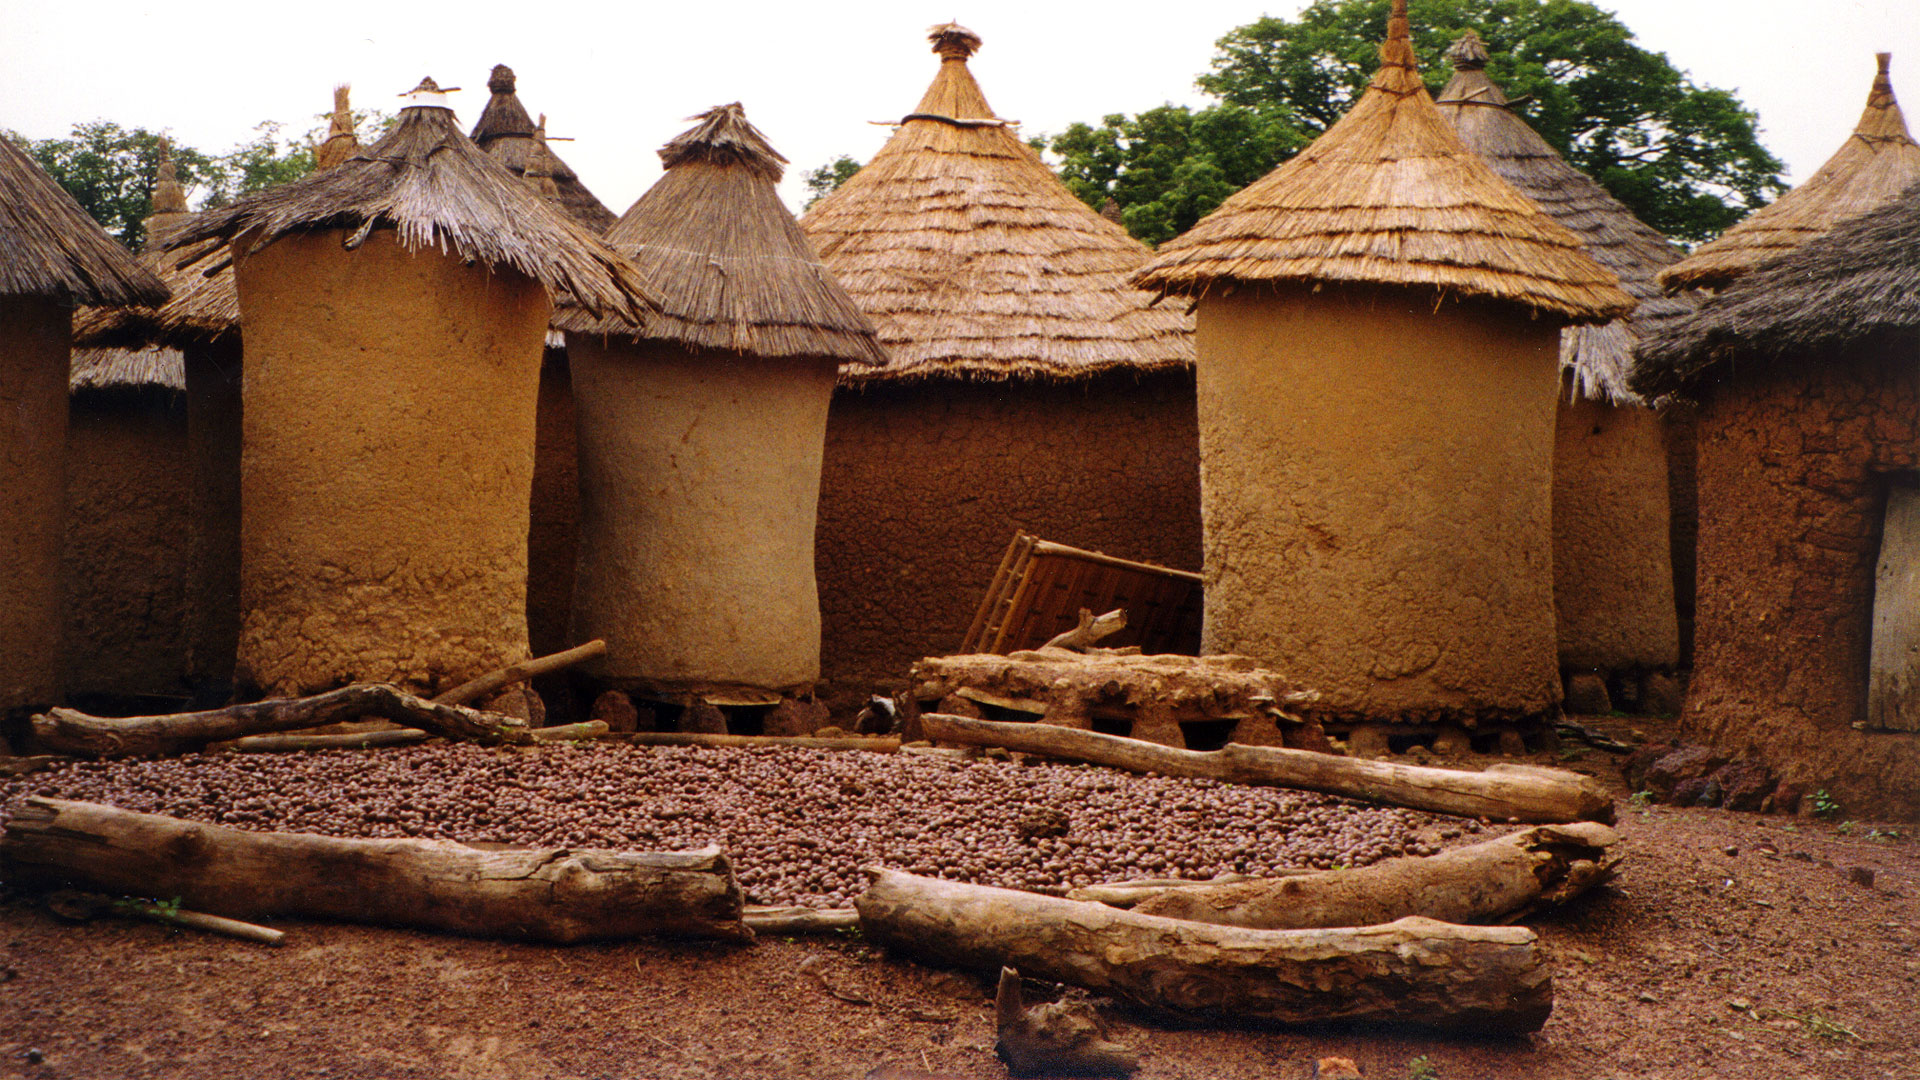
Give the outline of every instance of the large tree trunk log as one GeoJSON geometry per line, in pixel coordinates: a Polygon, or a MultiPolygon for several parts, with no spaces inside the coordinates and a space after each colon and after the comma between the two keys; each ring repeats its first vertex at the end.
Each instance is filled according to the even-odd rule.
{"type": "Polygon", "coordinates": [[[753,934],[740,920],[744,897],[727,858],[716,848],[670,853],[551,849],[481,850],[450,842],[400,839],[356,840],[301,834],[248,832],[86,803],[30,798],[19,806],[0,835],[0,874],[10,884],[88,888],[109,893],[178,899],[189,908],[240,918],[283,916],[329,918],[491,937],[562,943],[666,934],[749,940],[753,934]]]}
{"type": "Polygon", "coordinates": [[[1373,925],[1411,916],[1468,924],[1511,922],[1570,899],[1611,878],[1622,856],[1617,852],[1618,834],[1608,826],[1588,822],[1532,828],[1512,835],[1426,857],[1394,859],[1367,867],[1260,880],[1164,889],[1131,905],[1136,913],[1264,930],[1373,925]]]}
{"type": "Polygon", "coordinates": [[[1080,986],[1136,1005],[1193,1019],[1310,1023],[1342,1020],[1419,1026],[1454,1032],[1525,1032],[1540,1029],[1551,1012],[1553,987],[1530,930],[1517,927],[1460,927],[1416,917],[1359,929],[1259,930],[1205,925],[1149,916],[1090,903],[875,870],[873,884],[855,901],[866,937],[905,952],[978,971],[1012,965],[1026,975],[1080,986]]]}
{"type": "Polygon", "coordinates": [[[385,684],[357,684],[309,697],[267,700],[196,713],[126,718],[102,718],[59,707],[32,719],[33,739],[42,751],[94,757],[112,757],[177,754],[201,748],[213,742],[314,727],[374,716],[450,738],[494,744],[531,742],[526,721],[469,708],[430,702],[385,684]]]}
{"type": "Polygon", "coordinates": [[[1594,779],[1566,771],[1503,762],[1477,772],[1397,764],[1274,747],[1230,744],[1216,751],[1201,752],[1047,723],[1006,723],[929,712],[919,718],[928,739],[987,746],[1077,760],[1131,771],[1288,787],[1446,814],[1531,823],[1615,820],[1612,798],[1594,779]]]}

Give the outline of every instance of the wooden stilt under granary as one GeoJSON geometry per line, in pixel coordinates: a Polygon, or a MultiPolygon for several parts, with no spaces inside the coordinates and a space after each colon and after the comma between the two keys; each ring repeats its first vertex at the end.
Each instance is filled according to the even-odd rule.
{"type": "Polygon", "coordinates": [[[775,191],[785,163],[735,104],[711,109],[660,151],[667,173],[610,229],[607,239],[662,287],[662,308],[644,323],[567,310],[555,322],[568,332],[580,450],[581,540],[573,607],[574,635],[607,639],[609,651],[586,671],[614,688],[667,696],[722,688],[789,693],[808,691],[820,672],[820,613],[814,571],[814,535],[827,407],[839,365],[874,366],[886,361],[870,324],[817,259],[775,191]]]}
{"type": "Polygon", "coordinates": [[[1825,792],[1848,816],[1920,820],[1920,600],[1920,296],[1920,187],[1919,182],[1896,201],[1850,219],[1785,257],[1743,275],[1697,311],[1641,342],[1632,382],[1637,393],[1688,398],[1699,403],[1700,597],[1695,669],[1680,727],[1685,737],[1763,759],[1790,784],[1825,792]]]}
{"type": "Polygon", "coordinates": [[[1403,1],[1396,0],[1378,74],[1352,111],[1317,141],[1170,243],[1133,280],[1144,287],[1195,297],[1206,588],[1204,650],[1245,654],[1322,693],[1310,710],[1346,720],[1525,720],[1555,713],[1560,699],[1552,589],[1551,474],[1560,329],[1570,323],[1611,321],[1634,307],[1615,276],[1466,147],[1431,102],[1415,66],[1403,1]]]}
{"type": "Polygon", "coordinates": [[[61,590],[71,325],[76,305],[158,304],[167,297],[165,285],[95,225],[75,201],[10,140],[0,136],[0,414],[9,418],[0,427],[0,568],[0,712],[60,699],[61,590]]]}
{"type": "Polygon", "coordinates": [[[270,693],[300,692],[355,681],[395,681],[432,689],[526,657],[526,549],[538,371],[552,294],[565,293],[592,309],[638,320],[653,301],[639,273],[579,226],[561,216],[461,134],[444,95],[426,79],[383,140],[331,170],[259,193],[191,223],[172,243],[178,249],[216,239],[231,244],[247,352],[242,467],[240,682],[270,693]]]}
{"type": "Polygon", "coordinates": [[[1448,51],[1455,73],[1436,103],[1464,142],[1542,211],[1579,236],[1587,253],[1615,274],[1639,306],[1631,317],[1563,329],[1560,342],[1562,394],[1558,409],[1553,472],[1553,589],[1562,675],[1586,685],[1587,706],[1605,712],[1606,679],[1634,696],[1621,704],[1637,704],[1642,695],[1641,678],[1672,670],[1680,653],[1671,546],[1666,454],[1661,417],[1625,386],[1639,328],[1690,311],[1692,300],[1665,296],[1654,281],[1655,272],[1681,258],[1684,253],[1638,219],[1596,182],[1571,166],[1509,107],[1506,97],[1486,73],[1487,47],[1471,30],[1448,51]]]}
{"type": "Polygon", "coordinates": [[[1078,200],[987,102],[968,65],[981,39],[951,23],[930,33],[941,67],[919,103],[870,162],[801,219],[810,240],[874,324],[895,362],[885,369],[844,369],[829,418],[819,548],[826,675],[837,698],[862,697],[878,685],[901,689],[913,661],[958,649],[1010,537],[1019,530],[1106,555],[1188,570],[1199,568],[1199,502],[1189,323],[1176,304],[1158,306],[1122,279],[1151,255],[1145,247],[1078,200]]]}

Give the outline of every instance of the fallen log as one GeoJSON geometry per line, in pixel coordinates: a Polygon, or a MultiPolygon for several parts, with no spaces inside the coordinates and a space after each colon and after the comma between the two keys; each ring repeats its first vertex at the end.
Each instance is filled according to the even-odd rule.
{"type": "Polygon", "coordinates": [[[858,926],[858,914],[851,908],[819,909],[795,906],[773,906],[747,905],[743,910],[742,921],[757,934],[789,935],[794,934],[819,934],[852,930],[858,926]]]}
{"type": "Polygon", "coordinates": [[[1394,859],[1366,867],[1259,880],[1164,889],[1131,905],[1136,913],[1221,925],[1274,929],[1372,925],[1414,915],[1461,924],[1510,923],[1545,908],[1560,904],[1611,878],[1621,858],[1618,834],[1608,826],[1585,821],[1577,824],[1539,826],[1496,839],[1424,857],[1394,859]]]}
{"type": "Polygon", "coordinates": [[[753,935],[740,918],[744,898],[727,857],[716,848],[667,853],[553,849],[482,850],[450,842],[401,839],[357,840],[303,834],[249,832],[94,804],[32,797],[20,803],[0,833],[0,876],[11,885],[81,887],[113,894],[177,897],[185,907],[236,918],[283,916],[326,918],[478,936],[558,943],[670,934],[748,941],[753,935]]]}
{"type": "Polygon", "coordinates": [[[1101,1077],[1125,1077],[1138,1068],[1138,1054],[1130,1047],[1112,1040],[1087,1002],[1046,1002],[1029,1006],[1023,1000],[1020,974],[1012,968],[1002,967],[996,993],[996,1050],[1014,1077],[1096,1076],[1101,1077]]]}
{"type": "Polygon", "coordinates": [[[387,684],[357,684],[313,696],[289,699],[272,699],[195,713],[125,718],[98,717],[61,707],[31,718],[33,739],[42,751],[92,757],[115,757],[178,754],[202,748],[210,743],[269,733],[292,731],[373,716],[449,738],[493,744],[530,742],[526,721],[460,706],[431,703],[387,684]]]}
{"type": "Polygon", "coordinates": [[[1359,759],[1277,747],[1231,744],[1214,751],[1190,751],[1160,744],[1047,723],[1006,723],[929,712],[919,718],[927,737],[938,741],[989,746],[1076,760],[1137,772],[1289,787],[1445,814],[1529,823],[1557,823],[1590,820],[1612,823],[1615,811],[1610,795],[1595,780],[1569,771],[1500,762],[1482,771],[1465,771],[1359,759]]]}
{"type": "MultiPolygon", "coordinates": [[[[1228,872],[1209,879],[1200,880],[1169,878],[1144,878],[1105,883],[1072,889],[1066,894],[1069,899],[1099,903],[1118,908],[1132,908],[1143,901],[1157,897],[1171,890],[1245,882],[1259,880],[1248,875],[1228,872]]],[[[1283,875],[1291,872],[1282,870],[1275,873],[1283,875]]]]}
{"type": "Polygon", "coordinates": [[[204,749],[209,752],[272,753],[343,749],[367,749],[414,744],[435,738],[430,732],[412,728],[396,728],[386,730],[320,735],[261,735],[210,743],[204,749]]]}
{"type": "Polygon", "coordinates": [[[775,746],[835,750],[864,750],[880,753],[891,753],[900,749],[900,739],[892,736],[868,737],[762,736],[683,732],[655,732],[651,733],[620,733],[609,738],[643,746],[748,748],[775,746]]]}
{"type": "Polygon", "coordinates": [[[924,878],[875,868],[869,888],[855,901],[865,937],[914,956],[984,972],[1011,965],[1030,977],[1076,985],[1151,1010],[1203,1022],[1235,1021],[1295,1024],[1346,1021],[1411,1025],[1462,1033],[1519,1033],[1540,1029],[1552,1011],[1552,984],[1532,931],[1520,927],[1461,927],[1417,917],[1371,927],[1299,930],[1259,930],[1191,923],[1060,898],[924,878]]]}
{"type": "Polygon", "coordinates": [[[461,705],[482,699],[507,686],[558,671],[604,654],[608,650],[604,639],[595,639],[579,646],[557,653],[520,662],[488,673],[446,691],[431,699],[436,704],[461,705]]]}

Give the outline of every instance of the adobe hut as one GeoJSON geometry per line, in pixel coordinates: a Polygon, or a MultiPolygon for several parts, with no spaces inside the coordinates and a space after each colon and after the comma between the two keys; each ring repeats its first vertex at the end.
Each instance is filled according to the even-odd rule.
{"type": "Polygon", "coordinates": [[[1016,531],[1115,556],[1193,570],[1199,567],[1199,490],[1189,322],[1175,304],[1157,307],[1123,278],[1149,258],[1149,250],[1073,196],[984,97],[967,66],[981,39],[952,23],[929,35],[941,65],[925,95],[871,162],[801,218],[811,242],[874,324],[894,361],[886,369],[845,369],[829,417],[818,551],[826,672],[840,703],[884,686],[901,689],[915,660],[956,650],[1016,531]]]}
{"type": "Polygon", "coordinates": [[[820,616],[814,569],[816,510],[828,406],[839,364],[870,366],[885,363],[871,326],[816,258],[775,190],[785,162],[733,104],[710,110],[660,151],[666,173],[609,231],[607,241],[642,267],[666,299],[643,326],[567,310],[556,323],[568,332],[579,437],[581,533],[573,612],[574,635],[606,638],[609,648],[586,672],[614,686],[657,694],[739,688],[788,693],[810,690],[820,671],[820,616]]]}
{"type": "Polygon", "coordinates": [[[638,320],[649,300],[639,273],[580,227],[555,212],[459,132],[443,93],[425,79],[384,138],[336,167],[203,214],[173,239],[177,249],[218,238],[231,244],[244,336],[239,683],[271,693],[304,692],[358,680],[392,681],[432,689],[526,657],[526,547],[539,361],[552,294],[565,293],[591,309],[638,320]]]}
{"type": "MultiPolygon", "coordinates": [[[[1553,471],[1553,590],[1562,676],[1625,676],[1638,698],[1637,676],[1673,669],[1680,655],[1662,418],[1626,387],[1633,343],[1646,325],[1687,312],[1692,303],[1662,294],[1653,275],[1684,255],[1590,178],[1573,167],[1510,108],[1505,94],[1485,73],[1488,51],[1471,30],[1447,51],[1455,73],[1436,102],[1463,142],[1540,209],[1580,238],[1587,253],[1619,277],[1622,288],[1640,305],[1631,316],[1563,329],[1560,341],[1561,395],[1556,423],[1553,471]]],[[[1605,713],[1604,681],[1584,680],[1600,701],[1586,705],[1605,713]]]]}
{"type": "Polygon", "coordinates": [[[1895,202],[1849,220],[1783,258],[1748,272],[1689,316],[1642,342],[1631,386],[1644,396],[1683,396],[1699,403],[1700,585],[1695,670],[1681,724],[1683,735],[1737,754],[1756,754],[1802,789],[1824,788],[1852,815],[1920,820],[1920,485],[1920,183],[1895,202]]]}
{"type": "Polygon", "coordinates": [[[1890,53],[1877,54],[1877,70],[1860,120],[1844,144],[1811,178],[1657,275],[1660,283],[1670,291],[1687,288],[1722,289],[1756,267],[1792,251],[1849,218],[1891,202],[1920,177],[1920,149],[1910,135],[1890,82],[1890,53]]]}
{"type": "Polygon", "coordinates": [[[61,583],[71,321],[76,305],[153,304],[165,300],[166,287],[102,230],[33,160],[6,138],[0,136],[0,414],[9,418],[0,428],[0,582],[0,712],[54,702],[60,699],[61,583]]]}
{"type": "Polygon", "coordinates": [[[1582,252],[1579,239],[1547,217],[1465,146],[1433,104],[1416,70],[1403,0],[1395,0],[1378,74],[1353,109],[1306,150],[1222,204],[1133,277],[1136,284],[1195,297],[1206,592],[1204,651],[1247,654],[1324,695],[1314,709],[1328,719],[1523,721],[1555,712],[1560,698],[1552,592],[1551,471],[1561,327],[1571,322],[1606,322],[1633,309],[1614,276],[1582,252]]]}

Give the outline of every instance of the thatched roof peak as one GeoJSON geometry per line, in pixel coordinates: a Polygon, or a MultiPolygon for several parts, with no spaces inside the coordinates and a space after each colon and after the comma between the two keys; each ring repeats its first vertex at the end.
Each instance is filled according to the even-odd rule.
{"type": "Polygon", "coordinates": [[[979,35],[954,21],[930,28],[928,38],[933,45],[933,52],[944,59],[964,62],[982,46],[982,40],[979,35]]]}
{"type": "Polygon", "coordinates": [[[391,228],[409,251],[429,248],[494,267],[508,267],[543,284],[555,298],[563,296],[590,310],[640,322],[657,301],[640,272],[585,229],[545,201],[459,131],[450,109],[433,101],[436,89],[417,89],[391,129],[376,145],[358,152],[336,168],[255,193],[223,209],[203,213],[168,244],[171,250],[210,240],[250,236],[254,252],[291,233],[347,229],[346,247],[357,247],[375,228],[391,228]]]}
{"type": "Polygon", "coordinates": [[[359,148],[350,106],[350,85],[340,84],[333,88],[333,106],[329,121],[329,129],[327,137],[316,152],[316,168],[323,170],[334,168],[349,158],[359,148]]]}
{"type": "Polygon", "coordinates": [[[491,152],[494,141],[504,138],[531,138],[535,129],[534,121],[517,96],[517,80],[511,68],[504,64],[498,64],[493,68],[487,85],[492,95],[469,135],[481,147],[491,152]]]}
{"type": "Polygon", "coordinates": [[[188,209],[184,188],[178,180],[177,169],[172,157],[170,141],[163,137],[159,142],[156,180],[150,202],[153,212],[157,214],[185,213],[188,209]]]}
{"type": "Polygon", "coordinates": [[[1632,376],[1633,389],[1648,396],[1696,396],[1704,384],[1736,378],[1778,365],[1810,366],[1837,361],[1842,353],[1879,350],[1910,357],[1920,346],[1920,182],[1873,213],[1854,216],[1787,255],[1751,271],[1705,302],[1691,315],[1662,326],[1640,343],[1632,376]]]}
{"type": "Polygon", "coordinates": [[[973,32],[955,24],[946,24],[932,29],[929,39],[935,42],[935,52],[943,57],[940,68],[915,110],[904,119],[903,123],[921,120],[1001,124],[970,71],[966,60],[979,47],[980,39],[973,32]]]}
{"type": "Polygon", "coordinates": [[[814,253],[777,191],[781,158],[735,103],[699,113],[697,126],[669,141],[660,153],[667,172],[607,232],[607,242],[634,260],[663,291],[662,307],[641,327],[572,310],[561,311],[553,324],[565,331],[669,342],[694,350],[718,350],[764,360],[825,360],[872,367],[887,362],[871,324],[814,253]]]}
{"type": "Polygon", "coordinates": [[[1856,127],[1838,151],[1808,180],[1750,216],[1660,275],[1660,283],[1667,288],[1723,288],[1760,265],[1785,255],[1849,218],[1889,203],[1920,178],[1920,146],[1913,141],[1889,79],[1890,54],[1880,53],[1866,104],[1856,127]]]}
{"type": "Polygon", "coordinates": [[[487,84],[489,91],[495,94],[513,94],[516,90],[516,77],[513,71],[507,64],[496,64],[491,70],[487,84]]]}
{"type": "Polygon", "coordinates": [[[1622,405],[1639,401],[1627,386],[1633,343],[1648,325],[1691,311],[1691,298],[1667,297],[1654,282],[1655,273],[1682,257],[1683,252],[1637,218],[1595,181],[1577,170],[1507,106],[1507,97],[1485,72],[1486,48],[1471,30],[1447,51],[1456,72],[1435,103],[1465,144],[1542,211],[1578,236],[1588,254],[1619,277],[1622,288],[1640,304],[1631,316],[1603,324],[1570,327],[1562,331],[1561,362],[1575,395],[1622,405]]]}
{"type": "Polygon", "coordinates": [[[536,146],[536,135],[544,136],[544,114],[538,127],[517,96],[515,74],[506,64],[495,65],[487,84],[493,95],[469,134],[473,141],[512,173],[529,179],[546,197],[584,227],[600,235],[616,220],[616,215],[585,187],[573,169],[548,146],[536,146]],[[543,171],[551,179],[552,191],[538,176],[543,171]]]}
{"type": "Polygon", "coordinates": [[[761,132],[746,120],[741,103],[734,103],[715,107],[688,119],[698,121],[695,127],[674,137],[660,149],[659,155],[665,167],[670,169],[689,161],[701,161],[720,166],[739,166],[765,175],[777,183],[783,175],[787,160],[773,149],[761,132]]]}
{"type": "Polygon", "coordinates": [[[91,305],[156,304],[165,301],[167,289],[153,274],[107,234],[30,156],[0,135],[0,297],[38,297],[72,306],[91,305]]]}
{"type": "Polygon", "coordinates": [[[1604,322],[1628,313],[1635,305],[1615,276],[1583,252],[1579,239],[1544,214],[1463,143],[1424,89],[1411,44],[1404,0],[1395,0],[1381,52],[1382,66],[1352,110],[1300,153],[1230,198],[1187,233],[1165,244],[1132,281],[1148,289],[1197,295],[1227,283],[1390,285],[1432,289],[1442,297],[1475,297],[1522,306],[1577,322],[1604,322]]]}

